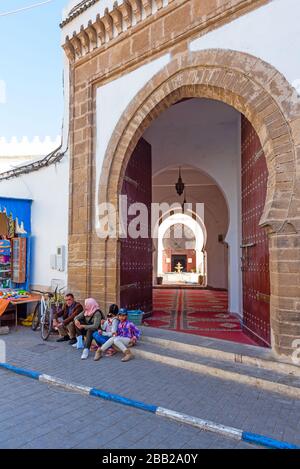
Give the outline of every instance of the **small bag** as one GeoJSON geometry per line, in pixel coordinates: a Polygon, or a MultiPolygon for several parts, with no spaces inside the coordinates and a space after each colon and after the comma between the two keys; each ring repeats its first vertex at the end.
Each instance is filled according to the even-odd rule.
{"type": "Polygon", "coordinates": [[[77,337],[77,341],[76,346],[77,349],[82,349],[84,348],[83,337],[82,335],[81,335],[77,337]]]}

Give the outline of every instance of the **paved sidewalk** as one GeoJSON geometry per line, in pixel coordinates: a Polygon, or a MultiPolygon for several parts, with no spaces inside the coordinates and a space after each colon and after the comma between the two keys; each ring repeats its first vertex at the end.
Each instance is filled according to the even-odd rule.
{"type": "MultiPolygon", "coordinates": [[[[51,336],[47,342],[41,341],[39,333],[21,327],[7,335],[0,337],[6,341],[8,363],[45,373],[75,383],[98,388],[151,404],[157,405],[227,425],[300,445],[300,400],[289,399],[274,393],[267,393],[244,385],[186,371],[149,361],[138,359],[122,364],[120,354],[94,362],[91,355],[87,361],[80,360],[80,351],[75,350],[66,343],[55,343],[56,336],[51,336]]],[[[64,447],[145,448],[216,448],[221,447],[236,448],[248,448],[252,446],[203,432],[141,411],[98,399],[78,395],[0,370],[1,424],[0,447],[64,447]],[[92,427],[95,434],[90,438],[92,427]],[[102,429],[110,426],[108,432],[102,429]]]]}
{"type": "Polygon", "coordinates": [[[137,448],[156,449],[233,448],[254,448],[246,443],[224,438],[189,427],[162,419],[154,415],[113,403],[68,392],[58,388],[49,387],[44,384],[1,370],[0,389],[0,404],[1,408],[0,423],[0,449],[68,449],[72,448],[93,449],[114,449],[119,448],[133,449],[137,448]]]}

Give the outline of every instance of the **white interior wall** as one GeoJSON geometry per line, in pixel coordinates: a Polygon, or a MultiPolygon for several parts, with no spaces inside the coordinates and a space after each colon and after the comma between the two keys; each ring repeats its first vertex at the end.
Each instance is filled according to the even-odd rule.
{"type": "Polygon", "coordinates": [[[69,185],[69,165],[68,158],[64,157],[59,164],[50,166],[46,168],[14,178],[0,182],[0,196],[32,199],[31,224],[32,222],[31,265],[31,284],[41,286],[47,288],[51,286],[51,279],[57,279],[61,280],[63,285],[67,287],[67,257],[68,235],[68,207],[69,185]],[[65,271],[61,272],[50,269],[50,255],[56,253],[56,247],[63,244],[66,248],[65,271]]]}

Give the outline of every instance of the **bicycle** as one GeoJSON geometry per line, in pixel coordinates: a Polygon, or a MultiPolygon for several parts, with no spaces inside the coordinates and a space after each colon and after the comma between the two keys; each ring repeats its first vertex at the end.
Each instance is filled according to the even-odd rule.
{"type": "MultiPolygon", "coordinates": [[[[37,330],[40,325],[41,329],[41,336],[43,340],[47,340],[52,330],[53,323],[54,309],[58,311],[60,306],[63,301],[63,296],[57,292],[57,287],[54,293],[50,292],[44,292],[37,290],[31,290],[33,291],[42,294],[40,302],[36,306],[33,314],[31,330],[37,330]]],[[[60,292],[63,288],[59,290],[60,292]]]]}

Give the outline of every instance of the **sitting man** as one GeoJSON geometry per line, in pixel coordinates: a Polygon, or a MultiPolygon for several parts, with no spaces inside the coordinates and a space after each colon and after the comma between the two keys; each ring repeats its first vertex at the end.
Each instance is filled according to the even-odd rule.
{"type": "Polygon", "coordinates": [[[75,344],[76,342],[76,330],[74,320],[77,315],[83,311],[83,308],[81,304],[75,301],[73,293],[67,293],[65,296],[65,304],[61,312],[55,314],[54,318],[53,323],[54,328],[58,330],[60,337],[57,342],[69,341],[70,345],[75,344]]]}

